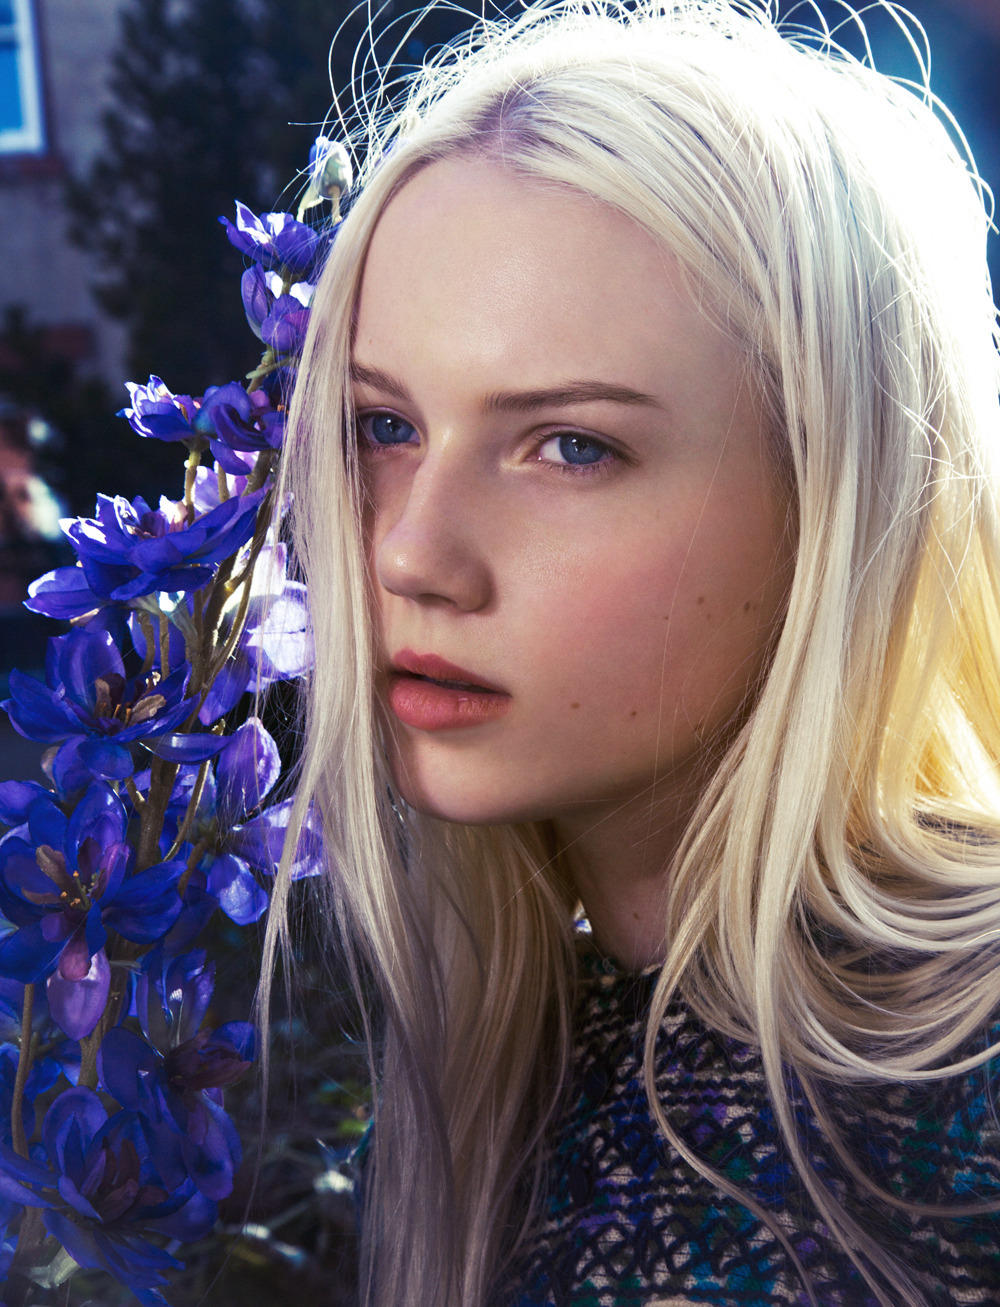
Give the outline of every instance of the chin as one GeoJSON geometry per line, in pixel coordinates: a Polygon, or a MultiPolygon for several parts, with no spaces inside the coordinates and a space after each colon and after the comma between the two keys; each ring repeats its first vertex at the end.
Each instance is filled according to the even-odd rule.
{"type": "Polygon", "coordinates": [[[501,825],[542,819],[540,814],[525,802],[505,801],[494,793],[488,796],[480,792],[470,793],[462,787],[451,787],[439,784],[433,786],[416,782],[412,776],[399,774],[399,769],[394,767],[394,788],[409,808],[441,821],[470,826],[501,825]]]}

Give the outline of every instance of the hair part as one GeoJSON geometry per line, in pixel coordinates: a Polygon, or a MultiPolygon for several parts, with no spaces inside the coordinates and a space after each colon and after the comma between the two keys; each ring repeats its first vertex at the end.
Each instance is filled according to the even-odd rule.
{"type": "MultiPolygon", "coordinates": [[[[741,347],[780,444],[779,460],[794,488],[797,557],[785,617],[763,685],[709,783],[668,873],[665,918],[668,951],[649,1017],[643,1074],[653,1087],[655,1035],[670,998],[679,994],[710,1027],[758,1046],[776,1114],[795,1164],[819,1212],[884,1304],[927,1302],[916,1279],[849,1214],[813,1170],[798,1134],[786,1081],[789,1069],[801,1084],[841,1161],[871,1188],[824,1105],[824,1084],[934,1080],[978,1066],[998,1048],[964,1051],[996,1009],[995,971],[1000,944],[1000,564],[996,320],[985,272],[984,189],[950,141],[926,88],[917,95],[840,52],[828,37],[781,31],[762,8],[704,0],[624,9],[611,0],[537,4],[513,24],[482,24],[464,48],[446,50],[416,76],[401,109],[359,111],[369,158],[315,298],[283,465],[299,565],[310,587],[317,662],[305,695],[306,741],[298,788],[298,821],[312,801],[323,815],[330,865],[323,901],[355,978],[374,977],[385,1017],[368,1041],[379,1084],[365,1190],[363,1272],[367,1303],[485,1305],[541,1197],[542,1138],[569,1067],[574,976],[571,893],[547,827],[455,827],[414,812],[393,796],[372,684],[374,652],[348,373],[352,323],[367,246],[384,207],[414,173],[446,157],[482,155],[539,184],[564,186],[623,212],[675,254],[702,309],[741,347]]],[[[680,1140],[651,1091],[658,1128],[698,1171],[754,1211],[796,1257],[778,1222],[680,1140]]],[[[287,942],[287,875],[277,877],[263,974],[287,942]]]]}

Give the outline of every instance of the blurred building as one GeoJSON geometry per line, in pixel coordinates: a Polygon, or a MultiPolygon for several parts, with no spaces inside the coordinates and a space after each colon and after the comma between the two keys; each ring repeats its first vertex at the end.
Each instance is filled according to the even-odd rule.
{"type": "Polygon", "coordinates": [[[99,149],[111,53],[117,36],[117,16],[123,0],[0,0],[0,324],[10,306],[24,306],[31,324],[43,326],[47,350],[121,387],[124,336],[121,326],[103,315],[88,291],[95,269],[86,255],[68,242],[61,190],[68,171],[79,173],[99,149]]]}

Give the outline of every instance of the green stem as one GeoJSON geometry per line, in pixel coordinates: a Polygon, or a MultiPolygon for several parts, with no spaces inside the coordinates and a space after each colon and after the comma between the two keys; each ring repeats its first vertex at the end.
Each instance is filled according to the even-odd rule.
{"type": "Polygon", "coordinates": [[[196,474],[201,462],[201,450],[192,450],[189,454],[185,464],[185,480],[184,503],[186,507],[189,521],[193,520],[194,513],[193,496],[196,480],[196,474]]]}
{"type": "Polygon", "coordinates": [[[273,347],[268,347],[263,356],[261,362],[256,369],[245,375],[250,384],[247,388],[247,393],[252,393],[258,389],[264,377],[276,370],[280,365],[277,354],[273,347]]]}
{"type": "Polygon", "coordinates": [[[34,984],[26,984],[24,990],[19,1054],[12,1100],[11,1117],[12,1139],[15,1152],[26,1159],[29,1155],[23,1120],[23,1102],[24,1090],[34,1057],[34,1044],[32,1030],[34,995],[34,984]]]}

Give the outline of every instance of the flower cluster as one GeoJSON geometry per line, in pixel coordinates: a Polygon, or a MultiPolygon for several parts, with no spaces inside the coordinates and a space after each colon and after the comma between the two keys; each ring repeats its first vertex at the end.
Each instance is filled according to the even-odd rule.
{"type": "MultiPolygon", "coordinates": [[[[345,152],[320,137],[310,159],[309,188],[299,212],[256,215],[237,203],[235,223],[222,218],[230,240],[250,261],[241,283],[248,323],[268,348],[246,385],[236,380],[195,397],[173,393],[159,377],[128,386],[130,404],[121,413],[141,437],[179,443],[186,452],[183,494],[158,504],[100,495],[94,516],[61,523],[77,561],[40,577],[29,589],[29,609],[70,623],[69,632],[50,640],[43,679],[14,671],[3,707],[20,735],[49,745],[42,764],[49,784],[14,780],[0,788],[0,1001],[0,1270],[8,1307],[29,1303],[34,1284],[51,1289],[82,1267],[103,1269],[145,1302],[160,1304],[178,1244],[206,1236],[234,1182],[242,1147],[222,1094],[254,1061],[255,1029],[248,1023],[209,1024],[214,969],[197,940],[217,910],[239,926],[258,921],[267,910],[269,879],[284,853],[294,801],[274,795],[281,769],[278,746],[249,703],[259,689],[306,674],[312,655],[305,589],[288,575],[275,488],[287,397],[315,283],[337,225],[318,229],[302,221],[304,210],[339,196],[351,183],[345,152]]],[[[314,876],[322,862],[318,825],[307,812],[290,857],[292,877],[314,876]]]]}

